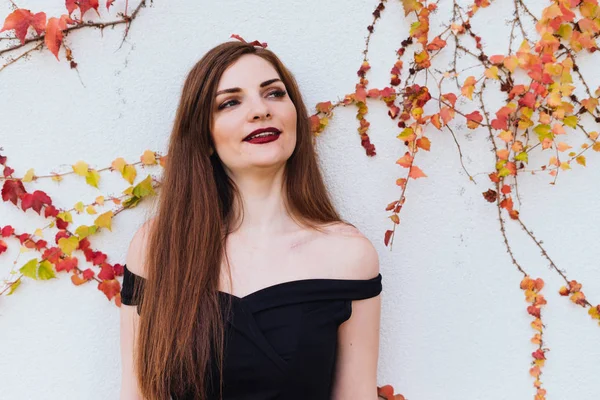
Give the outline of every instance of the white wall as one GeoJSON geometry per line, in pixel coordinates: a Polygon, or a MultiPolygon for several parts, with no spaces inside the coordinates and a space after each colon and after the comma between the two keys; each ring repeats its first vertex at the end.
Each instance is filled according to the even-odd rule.
{"type": "MultiPolygon", "coordinates": [[[[378,385],[391,384],[410,400],[469,400],[532,399],[534,391],[528,371],[535,347],[528,340],[534,334],[519,283],[522,277],[510,261],[501,237],[496,208],[481,198],[490,185],[483,174],[474,185],[464,176],[454,141],[448,132],[431,131],[432,151],[419,153],[419,165],[430,177],[411,182],[392,252],[383,245],[383,232],[390,227],[384,207],[400,195],[395,180],[406,172],[394,162],[406,151],[382,103],[370,103],[371,138],[379,153],[375,158],[366,158],[356,131],[355,107],[337,111],[327,131],[317,140],[325,174],[340,211],[370,238],[379,250],[384,289],[378,385]]],[[[164,150],[184,76],[206,50],[236,33],[248,39],[266,41],[296,75],[309,108],[320,101],[335,100],[353,91],[366,35],[377,1],[178,1],[157,1],[139,13],[122,48],[118,50],[124,26],[103,30],[82,29],[67,37],[79,67],[71,71],[61,48],[59,63],[46,49],[0,72],[0,143],[18,177],[33,167],[37,174],[68,170],[80,158],[97,168],[107,167],[116,156],[135,161],[145,149],[164,150]]],[[[48,282],[25,281],[13,296],[0,298],[0,399],[118,399],[120,371],[118,308],[91,284],[75,287],[66,274],[48,282]]],[[[570,279],[578,279],[592,304],[600,303],[597,198],[600,180],[599,155],[588,153],[588,168],[576,167],[560,176],[555,187],[547,174],[520,177],[521,216],[570,279]]],[[[516,256],[529,274],[545,279],[544,337],[550,350],[542,378],[549,399],[599,399],[600,326],[584,310],[557,294],[563,283],[549,267],[534,245],[514,222],[508,220],[508,230],[516,256]]],[[[389,1],[370,43],[370,87],[386,87],[399,43],[409,30],[400,2],[389,1]]],[[[72,175],[59,184],[45,180],[28,184],[28,190],[46,190],[60,207],[70,207],[79,200],[90,202],[100,193],[118,195],[128,185],[115,174],[104,174],[99,192],[72,175]]],[[[109,254],[111,263],[123,262],[130,238],[142,221],[145,206],[117,215],[112,232],[93,237],[93,245],[109,254]]],[[[512,1],[498,1],[472,21],[493,55],[505,51],[512,1]]],[[[484,130],[468,131],[457,129],[468,172],[492,172],[495,162],[484,130]]],[[[0,225],[12,225],[31,232],[45,223],[32,210],[22,214],[9,203],[0,203],[0,225]]],[[[21,7],[57,16],[65,9],[62,1],[18,0],[21,7]]],[[[449,13],[450,1],[444,1],[432,22],[432,33],[439,32],[449,13]]],[[[11,251],[0,256],[0,275],[6,278],[17,255],[11,242],[11,251]]],[[[599,57],[595,54],[581,63],[586,74],[592,76],[599,57]]],[[[0,17],[10,14],[9,1],[0,3],[0,17]]],[[[532,9],[539,15],[542,3],[530,1],[532,9]]],[[[534,165],[542,165],[550,157],[546,151],[534,165]]],[[[125,0],[116,0],[116,9],[122,10],[125,0]]],[[[107,13],[101,6],[102,20],[112,19],[107,13]]],[[[92,11],[85,19],[99,19],[92,11]]],[[[574,143],[584,143],[584,137],[576,137],[574,143]]],[[[444,69],[447,58],[436,64],[444,69]]]]}

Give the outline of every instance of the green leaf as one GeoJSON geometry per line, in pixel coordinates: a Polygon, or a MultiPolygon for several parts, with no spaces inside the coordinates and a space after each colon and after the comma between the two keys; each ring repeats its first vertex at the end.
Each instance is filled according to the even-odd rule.
{"type": "Polygon", "coordinates": [[[572,115],[573,116],[569,116],[563,119],[563,123],[567,126],[571,127],[572,128],[576,128],[578,121],[577,117],[572,115]]]}
{"type": "Polygon", "coordinates": [[[553,132],[552,134],[550,125],[546,124],[539,124],[541,125],[537,125],[534,129],[534,132],[538,135],[539,141],[542,142],[544,138],[547,138],[552,140],[554,137],[553,132]]]}
{"type": "Polygon", "coordinates": [[[502,167],[498,173],[499,176],[502,177],[507,176],[511,174],[511,172],[508,168],[504,167],[503,168],[502,167]]]}
{"type": "Polygon", "coordinates": [[[524,151],[518,154],[514,157],[516,161],[517,160],[522,161],[528,163],[528,153],[524,151]]]}
{"type": "Polygon", "coordinates": [[[137,197],[142,198],[149,195],[153,195],[156,193],[155,192],[152,186],[152,179],[151,175],[148,175],[145,179],[138,183],[133,189],[133,195],[137,197]]]}
{"type": "Polygon", "coordinates": [[[396,137],[399,139],[404,140],[406,139],[414,133],[413,129],[411,128],[406,128],[396,137]]]}
{"type": "Polygon", "coordinates": [[[38,259],[34,258],[29,261],[18,270],[23,274],[23,275],[37,280],[37,275],[36,275],[38,263],[38,259]]]}
{"type": "Polygon", "coordinates": [[[39,275],[39,279],[43,280],[47,280],[52,278],[56,278],[56,276],[51,262],[47,260],[45,260],[40,263],[38,273],[39,275]]]}

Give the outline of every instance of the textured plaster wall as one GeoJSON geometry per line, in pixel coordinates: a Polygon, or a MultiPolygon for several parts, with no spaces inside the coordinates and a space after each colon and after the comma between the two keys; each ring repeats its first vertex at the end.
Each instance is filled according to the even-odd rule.
{"type": "MultiPolygon", "coordinates": [[[[489,400],[533,398],[532,378],[528,374],[533,346],[528,340],[533,334],[519,282],[522,277],[510,261],[502,241],[496,209],[481,198],[489,186],[484,174],[471,184],[461,169],[457,148],[448,132],[431,131],[432,152],[420,152],[419,165],[430,177],[411,183],[392,252],[383,245],[383,232],[391,226],[384,207],[400,195],[395,181],[405,170],[394,163],[405,151],[383,104],[372,103],[368,115],[371,137],[379,154],[367,159],[359,142],[354,108],[339,109],[317,144],[327,182],[343,215],[372,240],[379,252],[384,285],[378,384],[391,384],[410,400],[489,400]]],[[[61,48],[61,63],[45,50],[0,72],[0,143],[18,177],[33,167],[38,174],[67,170],[80,158],[100,169],[117,157],[134,160],[146,149],[164,150],[184,76],[203,53],[233,33],[267,42],[296,75],[309,108],[320,101],[335,100],[354,89],[367,29],[378,1],[191,1],[158,1],[141,11],[121,49],[122,26],[102,31],[84,29],[67,36],[79,69],[70,69],[61,48]]],[[[13,400],[118,399],[120,372],[118,309],[93,284],[75,287],[63,272],[50,282],[25,281],[13,296],[0,298],[0,398],[13,400]]],[[[545,245],[554,261],[582,284],[591,303],[600,303],[598,232],[599,155],[589,154],[587,168],[579,167],[562,175],[555,187],[546,175],[524,176],[520,180],[521,215],[545,245]]],[[[542,379],[551,400],[599,399],[600,328],[584,311],[557,294],[562,283],[523,232],[509,220],[508,229],[516,256],[529,272],[546,280],[545,339],[551,349],[542,379]]],[[[386,86],[395,51],[409,30],[399,1],[389,1],[370,43],[371,70],[368,77],[373,88],[386,86]]],[[[44,179],[28,187],[47,191],[60,207],[70,207],[77,201],[91,202],[98,194],[117,195],[127,186],[116,174],[103,174],[99,192],[71,175],[59,184],[44,179]]],[[[94,245],[109,253],[110,262],[123,262],[129,241],[144,218],[145,206],[121,214],[113,221],[113,231],[93,238],[94,245]]],[[[512,1],[498,0],[496,6],[482,11],[473,23],[494,55],[505,52],[512,1]]],[[[457,131],[469,172],[491,172],[494,160],[484,130],[468,131],[463,127],[457,131]]],[[[19,212],[11,204],[1,203],[0,223],[31,231],[45,224],[37,214],[19,212]]],[[[57,16],[64,12],[63,1],[19,0],[19,6],[57,16]]],[[[432,32],[439,32],[450,11],[450,0],[442,0],[438,15],[432,19],[432,32]]],[[[7,276],[17,255],[14,251],[0,255],[0,274],[7,276]]],[[[588,57],[581,66],[591,76],[598,58],[588,57]]],[[[8,0],[0,3],[2,19],[10,12],[8,0]]],[[[538,15],[544,2],[529,2],[538,15]]],[[[76,223],[92,222],[82,216],[76,223]]],[[[124,1],[117,0],[116,7],[122,9],[124,1]]],[[[99,19],[90,12],[85,19],[99,19]]],[[[102,10],[102,19],[112,19],[102,10]]],[[[494,105],[503,99],[489,99],[494,105]]]]}

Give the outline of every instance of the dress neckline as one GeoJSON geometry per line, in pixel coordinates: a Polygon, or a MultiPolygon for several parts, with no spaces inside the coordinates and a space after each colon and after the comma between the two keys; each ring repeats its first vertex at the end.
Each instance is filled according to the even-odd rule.
{"type": "Polygon", "coordinates": [[[230,293],[224,291],[218,290],[219,294],[233,299],[237,301],[246,301],[252,298],[273,290],[279,290],[286,287],[321,283],[340,283],[345,284],[350,283],[369,282],[373,282],[382,278],[380,273],[376,276],[369,279],[350,279],[328,278],[313,278],[301,279],[286,281],[274,284],[254,291],[242,296],[240,296],[230,293]]]}

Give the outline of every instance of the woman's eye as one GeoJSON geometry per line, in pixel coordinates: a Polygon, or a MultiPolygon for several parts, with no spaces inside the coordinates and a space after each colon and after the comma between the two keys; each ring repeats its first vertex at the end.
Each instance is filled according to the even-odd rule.
{"type": "MultiPolygon", "coordinates": [[[[287,93],[286,91],[282,90],[275,90],[271,92],[270,92],[268,96],[274,95],[276,97],[282,97],[286,95],[287,93]]],[[[221,104],[218,108],[220,110],[225,108],[229,108],[228,105],[233,102],[237,102],[237,100],[230,100],[221,104]]]]}

